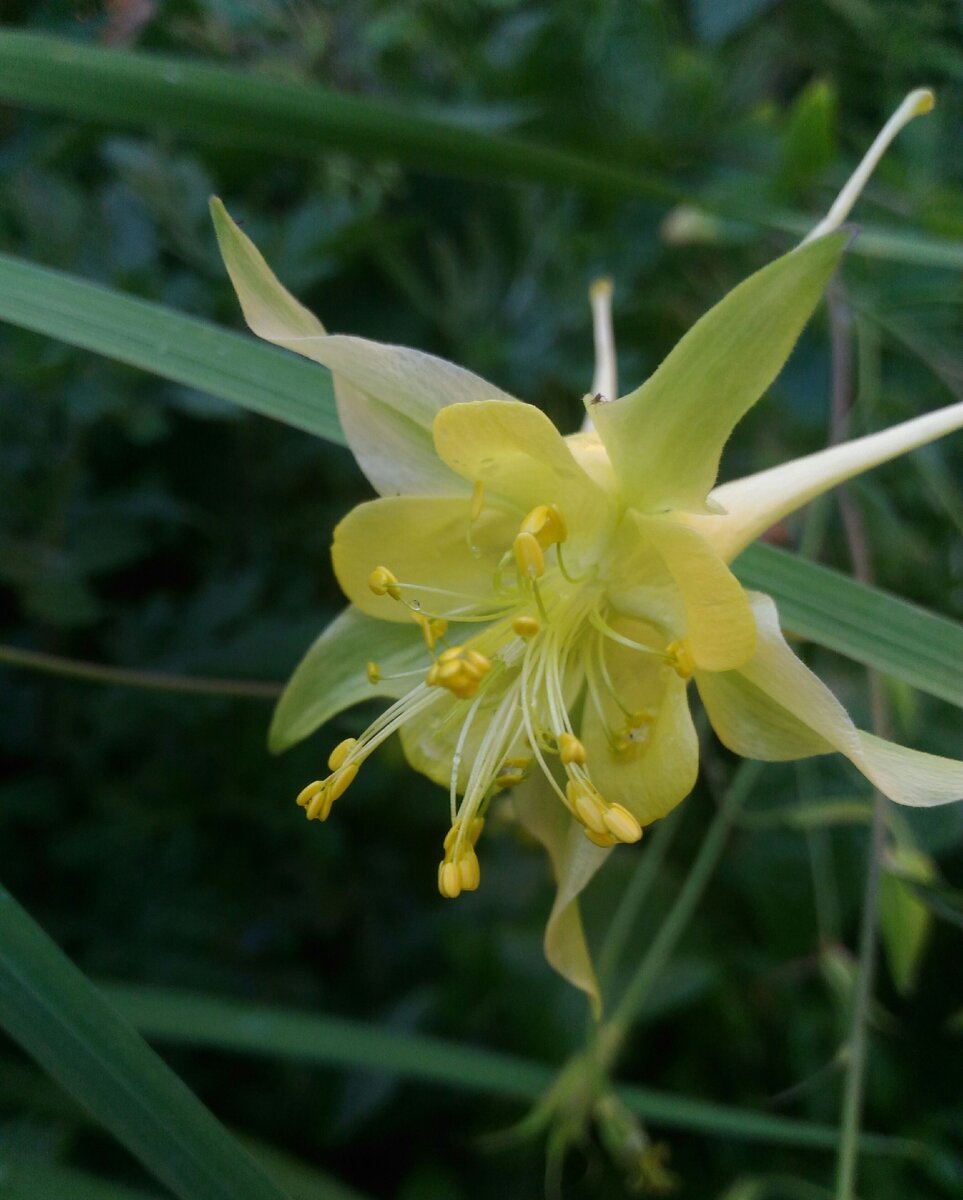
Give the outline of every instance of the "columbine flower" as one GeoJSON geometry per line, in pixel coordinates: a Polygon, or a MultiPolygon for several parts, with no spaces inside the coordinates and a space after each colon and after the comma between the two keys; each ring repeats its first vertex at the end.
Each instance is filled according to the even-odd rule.
{"type": "Polygon", "coordinates": [[[328,333],[285,289],[218,201],[211,203],[221,249],[248,323],[256,334],[323,364],[333,372],[338,409],[348,444],[381,498],[354,508],[335,530],[332,554],[336,575],[351,604],[310,650],[279,705],[271,736],[276,749],[294,743],[340,709],[376,693],[396,700],[367,730],[331,751],[328,776],[308,785],[297,799],[311,819],[325,820],[370,753],[397,731],[411,764],[450,791],[450,824],[437,877],[441,895],[452,898],[479,886],[478,840],[492,796],[513,787],[524,819],[549,847],[561,886],[546,945],[554,965],[589,992],[595,988],[573,899],[615,842],[637,842],[644,828],[680,803],[695,783],[699,746],[688,707],[693,680],[714,728],[725,745],[747,757],[781,761],[838,750],[891,799],[910,805],[940,804],[963,795],[963,764],[893,745],[857,729],[836,699],[785,644],[772,600],[744,591],[727,565],[758,535],[825,489],[963,425],[963,403],[734,482],[714,487],[722,448],[736,423],[774,381],[848,243],[839,226],[889,140],[912,116],[933,106],[929,92],[907,97],[825,219],[799,247],[752,275],[700,320],[645,384],[618,399],[607,286],[592,289],[598,367],[585,431],[563,437],[544,414],[456,366],[413,350],[328,333]]]}

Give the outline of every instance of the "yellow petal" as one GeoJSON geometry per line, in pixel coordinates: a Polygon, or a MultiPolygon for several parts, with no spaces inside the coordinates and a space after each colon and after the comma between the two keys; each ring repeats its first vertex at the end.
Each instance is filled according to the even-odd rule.
{"type": "Polygon", "coordinates": [[[368,583],[370,573],[379,566],[387,567],[403,585],[420,585],[414,588],[402,587],[401,595],[408,601],[417,601],[426,615],[454,617],[463,608],[481,605],[494,608],[505,604],[494,592],[495,572],[505,550],[510,548],[518,524],[489,506],[472,525],[469,543],[470,495],[458,497],[386,497],[356,506],[335,528],[332,550],[333,568],[343,591],[361,611],[388,621],[411,622],[411,612],[398,600],[373,594],[368,583]]]}
{"type": "Polygon", "coordinates": [[[550,857],[558,889],[546,928],[544,942],[545,953],[550,965],[574,986],[587,994],[597,1018],[601,1013],[602,1002],[598,982],[585,936],[579,906],[579,896],[608,857],[611,848],[599,848],[586,838],[580,824],[574,820],[539,772],[513,791],[513,803],[520,820],[529,833],[544,845],[550,857]]]}
{"type": "Polygon", "coordinates": [[[460,491],[460,481],[440,463],[433,451],[430,430],[435,413],[445,405],[480,399],[511,399],[506,393],[459,366],[409,348],[384,345],[361,338],[326,334],[322,324],[283,287],[251,240],[236,226],[219,199],[211,200],[211,211],[221,252],[248,325],[256,335],[328,367],[334,373],[335,397],[346,438],[362,469],[379,492],[390,494],[401,492],[448,493],[460,491]]]}
{"type": "Polygon", "coordinates": [[[684,636],[697,667],[711,671],[723,671],[738,667],[750,657],[755,647],[756,635],[755,624],[747,596],[742,586],[708,542],[693,529],[669,517],[636,515],[635,523],[640,535],[654,547],[678,586],[685,609],[685,624],[684,636]]]}
{"type": "Polygon", "coordinates": [[[522,518],[537,505],[557,504],[564,517],[574,553],[607,537],[613,518],[613,507],[607,495],[577,462],[565,440],[547,416],[534,406],[517,402],[482,402],[454,405],[440,411],[434,420],[434,439],[439,456],[450,468],[472,484],[482,482],[486,494],[509,502],[522,518]]]}
{"type": "MultiPolygon", "coordinates": [[[[580,735],[587,752],[587,765],[593,781],[608,802],[624,805],[644,826],[665,815],[692,791],[698,772],[698,741],[690,714],[685,681],[656,658],[650,658],[615,643],[606,643],[606,664],[621,707],[603,685],[597,689],[602,715],[590,696],[586,698],[580,735]],[[621,749],[612,748],[621,733],[624,737],[621,749]],[[623,709],[635,714],[636,725],[623,709]]],[[[638,622],[618,620],[616,630],[637,641],[660,647],[661,638],[638,622]]]]}
{"type": "Polygon", "coordinates": [[[924,808],[963,799],[963,762],[904,748],[857,729],[844,709],[826,686],[794,655],[781,634],[775,604],[766,596],[750,594],[758,629],[758,644],[754,657],[738,671],[716,676],[699,671],[696,679],[710,719],[722,741],[737,753],[767,760],[786,760],[835,750],[845,755],[879,790],[897,803],[924,808]]]}

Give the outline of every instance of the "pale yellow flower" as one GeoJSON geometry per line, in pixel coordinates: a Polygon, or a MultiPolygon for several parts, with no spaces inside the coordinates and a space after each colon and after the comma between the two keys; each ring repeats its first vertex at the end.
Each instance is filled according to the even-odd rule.
{"type": "Polygon", "coordinates": [[[895,130],[933,102],[929,93],[913,93],[890,122],[828,216],[803,244],[746,280],[700,320],[646,383],[618,399],[607,285],[591,293],[599,369],[586,403],[590,428],[564,437],[544,414],[452,364],[413,350],[325,332],[320,322],[287,293],[217,200],[212,207],[221,250],[252,331],[330,368],[346,440],[381,498],[358,506],[336,528],[332,553],[337,578],[352,605],[320,638],[297,671],[275,717],[273,740],[277,748],[296,742],[335,712],[371,694],[396,700],[366,731],[334,748],[326,777],[307,786],[298,798],[310,818],[325,819],[369,754],[397,731],[411,764],[450,792],[449,828],[437,873],[440,892],[451,898],[480,884],[478,841],[492,796],[513,787],[522,817],[551,850],[560,887],[546,946],[556,966],[587,991],[595,988],[574,899],[615,842],[632,842],[690,792],[697,774],[698,744],[689,709],[689,684],[694,682],[715,731],[732,751],[761,760],[785,760],[838,750],[891,799],[911,806],[940,804],[963,796],[963,764],[896,746],[857,729],[836,699],[786,645],[772,600],[743,590],[728,565],[761,532],[829,487],[963,425],[963,405],[955,405],[866,437],[716,488],[720,452],[736,423],[773,382],[835,269],[850,235],[837,228],[895,130]]]}

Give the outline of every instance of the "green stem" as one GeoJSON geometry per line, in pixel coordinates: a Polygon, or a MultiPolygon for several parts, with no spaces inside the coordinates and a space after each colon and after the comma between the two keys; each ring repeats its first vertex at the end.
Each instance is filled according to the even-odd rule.
{"type": "Polygon", "coordinates": [[[243,681],[197,677],[185,677],[163,673],[138,671],[105,666],[98,664],[0,644],[0,663],[89,682],[117,685],[152,690],[245,698],[276,699],[283,690],[283,685],[271,682],[243,681]]]}
{"type": "Polygon", "coordinates": [[[598,971],[603,991],[622,955],[629,937],[651,888],[658,877],[674,837],[681,823],[683,807],[679,805],[658,824],[647,851],[622,895],[609,926],[599,954],[598,971]]]}
{"type": "Polygon", "coordinates": [[[723,851],[727,835],[734,820],[762,770],[762,764],[747,759],[740,765],[708,830],[676,902],[631,978],[612,1016],[600,1029],[599,1051],[607,1068],[613,1061],[632,1022],[639,1012],[653,983],[662,971],[686,929],[695,911],[723,851]]]}

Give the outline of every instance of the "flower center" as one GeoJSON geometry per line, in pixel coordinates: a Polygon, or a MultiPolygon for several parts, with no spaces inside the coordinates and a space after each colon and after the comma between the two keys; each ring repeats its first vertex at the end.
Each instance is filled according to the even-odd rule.
{"type": "MultiPolygon", "coordinates": [[[[479,886],[480,870],[476,847],[492,796],[523,781],[537,763],[559,800],[582,825],[586,837],[599,846],[638,841],[643,831],[637,819],[620,804],[608,802],[593,780],[588,751],[573,727],[571,712],[583,695],[600,718],[613,754],[628,759],[644,750],[656,714],[633,708],[625,703],[607,665],[606,649],[615,644],[657,660],[687,680],[695,669],[685,641],[674,641],[663,649],[638,641],[613,626],[605,586],[593,569],[575,579],[566,568],[563,556],[569,530],[562,512],[556,504],[540,504],[525,516],[494,570],[491,593],[484,599],[404,580],[385,565],[375,566],[368,579],[370,590],[404,605],[421,629],[430,663],[426,673],[358,738],[342,741],[329,756],[329,776],[306,787],[298,798],[309,819],[324,820],[355,777],[363,760],[385,740],[408,722],[422,722],[436,744],[449,745],[450,826],[437,876],[440,893],[449,899],[479,886]],[[474,622],[486,626],[467,644],[448,644],[449,622],[474,622]],[[616,728],[606,714],[614,709],[622,716],[616,728]]],[[[468,538],[485,505],[484,490],[476,485],[469,506],[468,538]]],[[[372,683],[387,677],[373,661],[366,669],[372,683]]],[[[422,671],[404,672],[415,679],[422,671]]]]}

